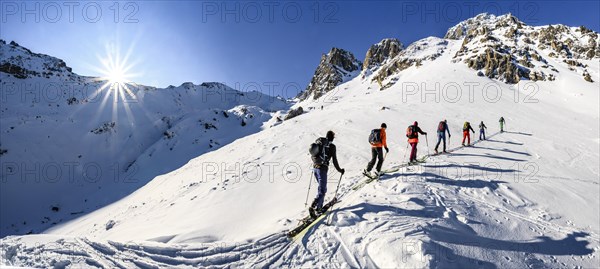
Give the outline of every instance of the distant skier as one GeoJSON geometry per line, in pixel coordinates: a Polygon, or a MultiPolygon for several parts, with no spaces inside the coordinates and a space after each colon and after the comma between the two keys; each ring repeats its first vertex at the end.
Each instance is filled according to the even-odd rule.
{"type": "Polygon", "coordinates": [[[410,163],[416,162],[417,156],[417,155],[418,134],[428,135],[427,134],[427,133],[422,131],[418,126],[418,122],[416,120],[412,125],[407,128],[406,135],[408,139],[408,142],[411,146],[411,152],[409,160],[409,164],[410,163]]]}
{"type": "MultiPolygon", "coordinates": [[[[310,216],[315,217],[323,213],[323,205],[325,196],[327,189],[327,177],[329,162],[333,158],[333,163],[337,171],[344,175],[345,169],[339,167],[336,152],[336,146],[332,143],[334,139],[335,135],[333,131],[328,131],[325,138],[321,137],[311,146],[311,156],[313,163],[313,172],[318,184],[318,190],[317,195],[309,209],[310,216]],[[317,145],[317,150],[313,151],[313,145],[317,145]]],[[[334,204],[336,198],[334,196],[334,204]]]]}
{"type": "Polygon", "coordinates": [[[449,138],[451,137],[447,123],[447,122],[446,118],[444,121],[440,121],[438,125],[437,132],[438,139],[437,143],[435,147],[435,151],[436,155],[438,152],[439,143],[443,141],[443,152],[446,153],[446,138],[445,134],[447,131],[448,135],[448,139],[449,138]]]}
{"type": "Polygon", "coordinates": [[[471,145],[470,144],[470,135],[469,130],[473,133],[475,133],[470,124],[470,122],[465,122],[463,126],[463,136],[462,145],[465,146],[465,139],[467,139],[467,146],[471,145]]]}
{"type": "Polygon", "coordinates": [[[504,128],[505,121],[503,117],[502,116],[499,120],[500,128],[500,132],[504,132],[503,128],[504,128]]]}
{"type": "Polygon", "coordinates": [[[481,123],[479,125],[479,131],[480,129],[479,138],[481,140],[486,140],[485,132],[485,128],[486,130],[487,128],[483,122],[482,120],[481,123]]]}
{"type": "Polygon", "coordinates": [[[386,153],[390,151],[387,146],[386,137],[386,130],[387,126],[386,123],[382,123],[380,129],[373,129],[369,137],[369,142],[371,145],[371,149],[372,157],[368,164],[366,170],[365,168],[363,172],[366,176],[371,177],[370,172],[375,164],[378,159],[376,169],[375,176],[379,176],[384,159],[383,152],[384,147],[386,151],[386,153]]]}

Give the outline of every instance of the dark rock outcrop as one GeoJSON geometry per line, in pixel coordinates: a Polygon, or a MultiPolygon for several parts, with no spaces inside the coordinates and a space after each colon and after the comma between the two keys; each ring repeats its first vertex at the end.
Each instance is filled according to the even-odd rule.
{"type": "Polygon", "coordinates": [[[71,68],[67,66],[63,60],[43,54],[35,53],[13,41],[7,44],[5,41],[0,39],[0,55],[4,55],[0,59],[0,72],[14,76],[15,78],[24,79],[30,77],[42,77],[49,78],[55,76],[67,79],[74,75],[71,68]]]}
{"type": "Polygon", "coordinates": [[[298,108],[290,110],[290,112],[285,116],[284,120],[288,120],[298,116],[304,113],[304,111],[302,107],[300,105],[298,108]]]}
{"type": "Polygon", "coordinates": [[[347,80],[353,77],[353,72],[359,70],[362,65],[360,61],[356,59],[352,53],[338,48],[333,48],[326,54],[322,55],[320,63],[315,72],[311,81],[305,90],[298,95],[301,100],[305,100],[311,96],[316,99],[322,96],[326,93],[334,89],[338,85],[347,80]]]}
{"type": "Polygon", "coordinates": [[[510,84],[514,84],[520,81],[521,77],[528,78],[529,70],[521,68],[516,64],[512,55],[508,54],[502,54],[494,50],[488,48],[484,53],[477,56],[466,60],[468,67],[477,70],[483,70],[485,75],[490,78],[498,78],[510,84]]]}
{"type": "Polygon", "coordinates": [[[600,50],[598,34],[584,27],[575,28],[562,25],[552,25],[541,27],[534,27],[526,25],[510,14],[499,16],[488,14],[482,14],[464,21],[449,29],[444,38],[462,40],[462,46],[454,56],[454,62],[465,62],[467,66],[488,77],[498,79],[510,84],[516,83],[522,79],[529,79],[533,81],[546,80],[553,80],[558,72],[542,55],[539,51],[544,52],[548,57],[557,58],[568,65],[569,70],[576,72],[582,71],[587,67],[576,59],[589,59],[599,58],[600,50]]]}
{"type": "Polygon", "coordinates": [[[367,52],[365,58],[362,68],[363,70],[378,66],[385,62],[387,60],[392,59],[398,55],[403,48],[403,46],[397,39],[393,38],[387,38],[389,39],[384,39],[378,43],[371,46],[367,52]]]}

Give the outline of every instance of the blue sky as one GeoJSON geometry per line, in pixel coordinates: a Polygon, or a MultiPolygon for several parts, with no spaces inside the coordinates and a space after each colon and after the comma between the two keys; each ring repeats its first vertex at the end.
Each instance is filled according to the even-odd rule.
{"type": "Polygon", "coordinates": [[[0,38],[9,41],[13,40],[35,52],[45,53],[63,59],[77,73],[84,75],[101,75],[101,59],[119,52],[130,68],[127,73],[132,81],[153,86],[164,87],[190,81],[198,84],[205,81],[219,81],[241,90],[259,90],[277,95],[292,96],[307,85],[323,53],[335,46],[351,51],[358,59],[363,59],[368,47],[384,38],[395,37],[406,45],[428,36],[443,36],[448,28],[463,20],[483,12],[498,14],[511,13],[529,25],[562,24],[573,26],[583,25],[600,32],[600,1],[346,1],[342,2],[312,1],[279,2],[209,1],[141,1],[119,2],[1,1],[0,38]]]}

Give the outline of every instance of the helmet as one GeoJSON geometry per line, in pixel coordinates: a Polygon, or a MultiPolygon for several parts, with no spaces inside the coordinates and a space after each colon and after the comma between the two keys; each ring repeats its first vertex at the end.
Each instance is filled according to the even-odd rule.
{"type": "Polygon", "coordinates": [[[413,125],[416,126],[418,126],[418,122],[416,120],[413,125]]]}
{"type": "Polygon", "coordinates": [[[387,127],[386,123],[382,123],[381,126],[381,128],[387,128],[387,127]]]}

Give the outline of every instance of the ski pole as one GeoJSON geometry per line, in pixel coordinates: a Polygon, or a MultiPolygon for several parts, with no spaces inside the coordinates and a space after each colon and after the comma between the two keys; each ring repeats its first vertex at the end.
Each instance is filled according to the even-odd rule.
{"type": "Polygon", "coordinates": [[[384,152],[383,160],[381,161],[382,163],[382,167],[383,165],[383,163],[387,157],[388,152],[386,152],[385,154],[384,152]]]}
{"type": "MultiPolygon", "coordinates": [[[[342,180],[343,174],[341,174],[340,177],[339,181],[334,194],[334,199],[337,199],[337,194],[342,180]]],[[[329,214],[329,215],[326,221],[326,225],[330,225],[331,223],[332,217],[333,219],[333,214],[329,214]]]]}
{"type": "Polygon", "coordinates": [[[339,188],[340,187],[343,175],[344,174],[341,174],[334,194],[334,198],[337,198],[337,195],[339,188]]]}
{"type": "Polygon", "coordinates": [[[311,176],[309,182],[309,187],[307,193],[305,202],[305,206],[309,205],[307,204],[310,191],[312,183],[312,180],[314,173],[311,173],[311,176]]]}
{"type": "Polygon", "coordinates": [[[427,156],[429,156],[430,155],[428,142],[428,138],[427,134],[425,134],[426,138],[427,152],[427,156]]]}
{"type": "Polygon", "coordinates": [[[402,161],[404,161],[408,150],[408,145],[409,147],[408,141],[405,149],[405,152],[403,156],[402,161]]]}

